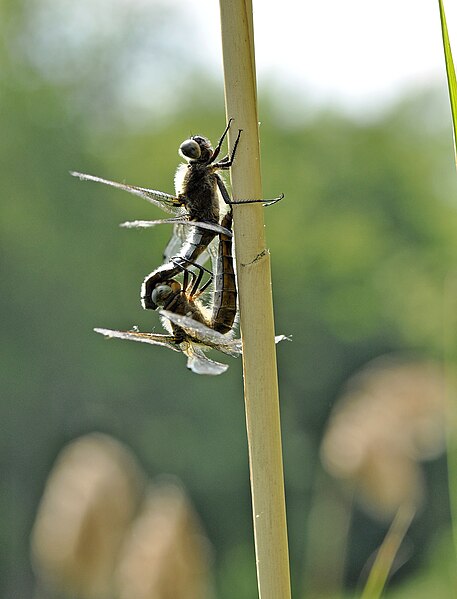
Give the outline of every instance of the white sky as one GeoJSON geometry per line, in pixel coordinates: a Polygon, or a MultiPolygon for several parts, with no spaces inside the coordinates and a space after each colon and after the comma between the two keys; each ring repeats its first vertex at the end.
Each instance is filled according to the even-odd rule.
{"type": "MultiPolygon", "coordinates": [[[[434,82],[444,83],[445,72],[437,0],[279,0],[253,0],[257,66],[259,82],[272,79],[284,85],[286,94],[295,88],[303,90],[313,101],[333,103],[349,111],[369,110],[394,100],[403,92],[434,82]]],[[[217,0],[174,0],[173,4],[188,13],[189,22],[196,21],[200,55],[204,53],[209,67],[220,71],[221,61],[219,26],[215,28],[213,23],[219,23],[219,4],[217,0]]],[[[457,0],[444,0],[454,59],[457,63],[457,0]]],[[[192,38],[192,26],[188,31],[192,38]]]]}

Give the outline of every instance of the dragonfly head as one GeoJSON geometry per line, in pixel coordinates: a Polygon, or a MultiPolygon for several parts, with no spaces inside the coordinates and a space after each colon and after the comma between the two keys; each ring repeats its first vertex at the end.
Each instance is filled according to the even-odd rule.
{"type": "Polygon", "coordinates": [[[174,280],[171,280],[156,286],[153,290],[151,294],[151,301],[153,305],[153,309],[157,309],[159,307],[163,309],[169,309],[171,310],[173,302],[179,295],[182,289],[180,283],[174,280]]]}
{"type": "Polygon", "coordinates": [[[202,136],[194,136],[189,139],[184,141],[180,146],[179,150],[179,154],[184,158],[190,162],[194,162],[194,161],[206,163],[212,155],[213,151],[210,141],[206,138],[202,136]]]}

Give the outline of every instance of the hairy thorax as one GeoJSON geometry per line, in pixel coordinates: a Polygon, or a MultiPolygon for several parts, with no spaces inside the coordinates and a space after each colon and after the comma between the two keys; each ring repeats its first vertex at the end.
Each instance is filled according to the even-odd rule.
{"type": "Polygon", "coordinates": [[[196,163],[188,165],[181,165],[176,174],[175,181],[177,193],[184,195],[187,201],[186,208],[191,219],[217,223],[219,220],[219,201],[217,187],[217,178],[212,168],[207,166],[196,163]]]}

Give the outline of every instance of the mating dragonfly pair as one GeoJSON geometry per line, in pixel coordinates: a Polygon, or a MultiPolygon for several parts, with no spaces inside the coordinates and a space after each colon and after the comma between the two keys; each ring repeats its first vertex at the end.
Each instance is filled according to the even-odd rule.
{"type": "MultiPolygon", "coordinates": [[[[239,131],[231,154],[217,161],[232,120],[231,118],[214,150],[209,140],[202,136],[194,136],[180,144],[179,153],[187,162],[180,165],[175,174],[176,195],[116,182],[77,172],[70,173],[83,180],[94,181],[127,191],[145,199],[175,216],[160,220],[127,222],[120,226],[132,228],[152,227],[159,224],[173,224],[173,235],[164,252],[164,262],[144,279],[141,289],[141,302],[144,309],[159,310],[163,325],[169,334],[142,332],[135,330],[123,331],[98,328],[94,330],[106,336],[163,346],[187,355],[187,367],[197,374],[219,375],[229,367],[207,357],[205,352],[212,348],[233,356],[241,354],[241,340],[232,338],[237,312],[237,287],[232,252],[232,218],[231,205],[260,202],[264,205],[271,205],[282,199],[283,195],[271,200],[232,200],[218,171],[229,169],[233,163],[242,131],[239,131]],[[200,299],[212,282],[213,286],[211,304],[208,308],[200,299]],[[207,270],[203,265],[211,257],[212,271],[207,270]],[[230,209],[221,219],[225,203],[230,209]],[[210,277],[202,283],[205,272],[210,277]]],[[[285,337],[279,335],[277,342],[285,337]]]]}

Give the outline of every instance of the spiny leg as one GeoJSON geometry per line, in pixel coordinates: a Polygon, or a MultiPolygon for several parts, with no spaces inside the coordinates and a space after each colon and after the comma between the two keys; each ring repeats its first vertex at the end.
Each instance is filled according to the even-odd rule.
{"type": "Polygon", "coordinates": [[[238,200],[234,200],[230,201],[231,206],[232,205],[239,205],[246,204],[261,203],[265,207],[270,206],[280,201],[284,198],[284,194],[283,193],[278,196],[279,197],[268,199],[258,199],[238,200]]]}
{"type": "Polygon", "coordinates": [[[232,200],[229,195],[228,191],[222,179],[217,175],[217,185],[225,203],[229,205],[249,204],[256,203],[262,203],[265,207],[276,203],[284,198],[284,194],[282,194],[276,198],[270,199],[265,200],[265,199],[237,200],[232,200]]]}

